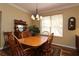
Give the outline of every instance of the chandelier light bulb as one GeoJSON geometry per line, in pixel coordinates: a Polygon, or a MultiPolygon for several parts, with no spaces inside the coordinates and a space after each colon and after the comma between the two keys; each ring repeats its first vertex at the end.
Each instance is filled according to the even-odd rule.
{"type": "Polygon", "coordinates": [[[44,17],[40,16],[40,20],[41,19],[44,17]]]}
{"type": "Polygon", "coordinates": [[[36,16],[37,20],[39,17],[38,13],[36,16]]]}
{"type": "Polygon", "coordinates": [[[31,17],[34,21],[35,19],[34,15],[33,14],[31,17]]]}

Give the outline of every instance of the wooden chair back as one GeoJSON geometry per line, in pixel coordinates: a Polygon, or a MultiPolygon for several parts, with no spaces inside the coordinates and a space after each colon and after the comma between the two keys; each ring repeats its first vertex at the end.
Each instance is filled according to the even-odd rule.
{"type": "Polygon", "coordinates": [[[43,30],[42,35],[49,35],[49,32],[48,31],[44,31],[43,30]]]}
{"type": "Polygon", "coordinates": [[[16,55],[21,56],[26,56],[24,55],[29,56],[33,55],[33,52],[31,48],[27,48],[25,49],[23,48],[21,43],[19,43],[18,39],[12,32],[12,36],[15,38],[16,46],[18,47],[15,47],[19,50],[17,52],[17,50],[15,51],[19,54],[16,55]]]}
{"type": "Polygon", "coordinates": [[[54,34],[55,33],[53,33],[49,35],[48,38],[48,43],[51,44],[53,40],[54,34]]]}
{"type": "Polygon", "coordinates": [[[9,34],[7,34],[11,32],[4,32],[4,42],[5,40],[4,48],[7,47],[8,48],[9,47],[8,44],[8,38],[9,34]]]}
{"type": "Polygon", "coordinates": [[[48,36],[48,43],[50,43],[51,44],[53,40],[54,34],[55,33],[51,33],[51,34],[47,31],[45,31],[41,33],[43,33],[43,34],[48,36]]]}
{"type": "Polygon", "coordinates": [[[42,55],[47,56],[51,56],[52,52],[53,54],[52,45],[51,44],[53,40],[53,35],[55,34],[51,33],[53,34],[49,34],[48,37],[48,41],[44,44],[42,46],[42,55]]]}
{"type": "Polygon", "coordinates": [[[24,38],[31,36],[32,36],[32,35],[28,29],[26,30],[21,33],[21,37],[24,38]]]}
{"type": "Polygon", "coordinates": [[[9,47],[12,54],[11,55],[15,56],[19,56],[23,55],[23,51],[20,45],[19,46],[19,42],[14,39],[17,39],[13,37],[12,32],[8,32],[5,34],[7,34],[6,36],[6,40],[9,47]]]}
{"type": "Polygon", "coordinates": [[[14,39],[11,34],[11,32],[9,32],[8,31],[6,40],[9,47],[11,51],[12,55],[16,54],[15,55],[19,54],[15,51],[17,50],[16,47],[14,39]]]}

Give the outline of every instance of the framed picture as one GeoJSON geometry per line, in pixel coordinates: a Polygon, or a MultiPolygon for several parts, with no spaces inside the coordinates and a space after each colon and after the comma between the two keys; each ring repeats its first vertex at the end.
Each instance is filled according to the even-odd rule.
{"type": "Polygon", "coordinates": [[[74,17],[70,17],[68,20],[68,30],[75,30],[76,26],[76,18],[74,17]]]}

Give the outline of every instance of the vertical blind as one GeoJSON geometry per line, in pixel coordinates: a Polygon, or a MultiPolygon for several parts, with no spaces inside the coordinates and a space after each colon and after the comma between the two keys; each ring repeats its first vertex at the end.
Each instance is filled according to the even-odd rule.
{"type": "MultiPolygon", "coordinates": [[[[54,33],[55,36],[63,36],[63,15],[61,14],[57,14],[59,15],[47,16],[43,17],[43,19],[42,19],[40,24],[41,26],[41,34],[45,34],[42,32],[47,31],[50,33],[54,33]]],[[[47,35],[46,33],[45,35],[47,35]]]]}

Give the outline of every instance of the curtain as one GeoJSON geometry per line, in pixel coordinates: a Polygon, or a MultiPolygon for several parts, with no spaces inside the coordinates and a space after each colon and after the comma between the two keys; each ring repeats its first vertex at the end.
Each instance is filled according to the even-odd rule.
{"type": "MultiPolygon", "coordinates": [[[[57,14],[59,15],[47,16],[43,17],[42,21],[41,19],[41,23],[40,26],[41,24],[41,34],[45,34],[43,33],[42,32],[47,31],[50,33],[54,33],[55,36],[63,36],[63,15],[61,14],[57,14]]],[[[46,35],[47,35],[47,34],[46,33],[46,35]]]]}

